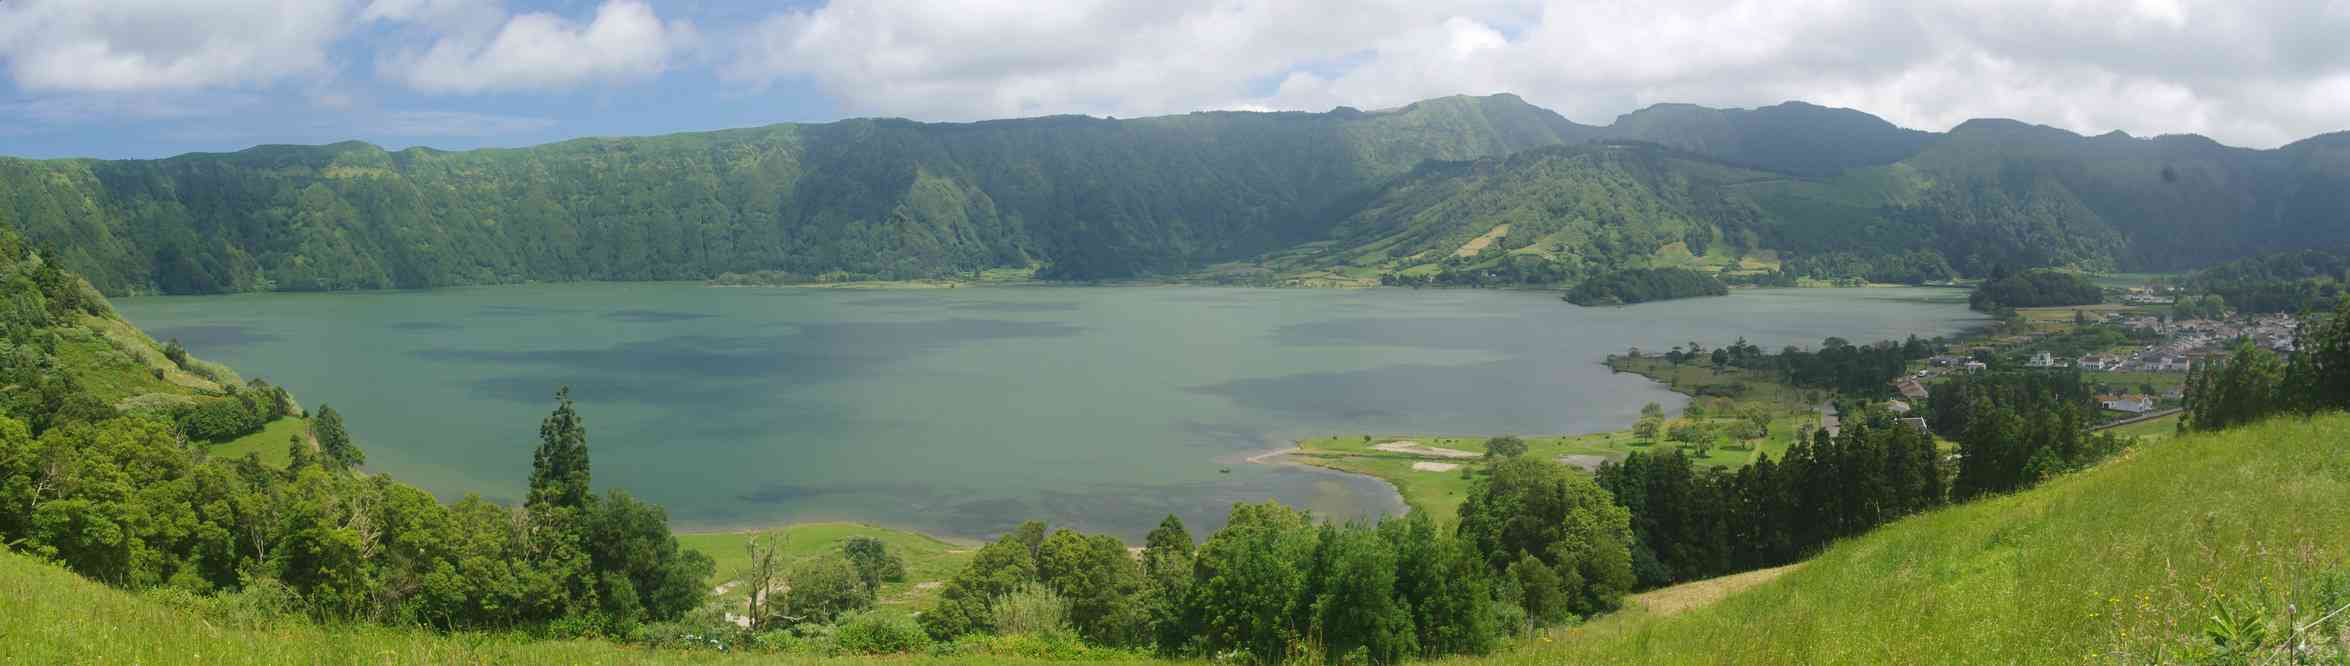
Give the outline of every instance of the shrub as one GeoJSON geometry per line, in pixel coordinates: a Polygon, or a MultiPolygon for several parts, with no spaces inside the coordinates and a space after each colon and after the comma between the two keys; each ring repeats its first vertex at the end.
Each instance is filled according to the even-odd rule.
{"type": "Polygon", "coordinates": [[[1043,636],[1061,636],[1069,633],[1069,605],[1065,599],[1051,590],[1035,584],[1025,584],[994,600],[990,610],[992,623],[998,633],[1006,635],[1025,634],[1043,636]]]}
{"type": "Polygon", "coordinates": [[[781,612],[799,622],[830,622],[844,613],[869,607],[873,602],[872,591],[865,587],[854,566],[847,559],[836,556],[825,556],[803,562],[793,567],[788,579],[790,588],[783,596],[781,612]]]}
{"type": "Polygon", "coordinates": [[[836,639],[841,650],[851,653],[868,655],[909,653],[928,650],[930,639],[923,629],[910,618],[901,615],[867,612],[846,618],[838,625],[836,639]]]}

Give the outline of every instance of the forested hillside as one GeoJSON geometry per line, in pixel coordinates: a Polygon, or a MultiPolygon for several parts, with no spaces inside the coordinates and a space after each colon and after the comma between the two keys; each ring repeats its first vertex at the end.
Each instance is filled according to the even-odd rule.
{"type": "Polygon", "coordinates": [[[2325,249],[2305,249],[2275,253],[2214,266],[2190,275],[2182,284],[2183,289],[2206,298],[2218,297],[2224,306],[2247,312],[2296,312],[2306,309],[2322,309],[2339,297],[2350,282],[2350,246],[2325,249]]]}
{"type": "Polygon", "coordinates": [[[1226,280],[1298,283],[1320,274],[1351,283],[1570,285],[1594,273],[1655,265],[1700,268],[1777,283],[1799,276],[1917,282],[1986,273],[1995,266],[2174,271],[2350,235],[2350,133],[2321,136],[2270,151],[2226,147],[2199,137],[2086,136],[2010,121],[1970,121],[1943,135],[1903,129],[1862,112],[1792,103],[1744,111],[1661,104],[1600,127],[1580,125],[1509,95],[1434,99],[1387,111],[1218,112],[1124,120],[1066,116],[956,124],[868,119],[638,138],[586,139],[521,149],[389,152],[364,143],[274,147],[142,161],[0,159],[0,220],[108,294],[361,289],[528,281],[690,279],[763,271],[780,280],[934,278],[1013,268],[1055,280],[1177,275],[1226,261],[1226,280]]]}
{"type": "Polygon", "coordinates": [[[874,278],[928,277],[1041,262],[1047,277],[1100,278],[1179,270],[1210,258],[1243,256],[1319,235],[1315,213],[1340,196],[1429,159],[1465,159],[1578,140],[1586,129],[1511,96],[1436,99],[1380,113],[1203,113],[1133,120],[1056,117],[960,124],[862,120],[625,139],[585,139],[518,150],[388,152],[370,145],[266,146],[230,154],[195,154],[154,161],[0,160],[0,222],[15,227],[108,293],[334,290],[547,280],[700,279],[735,270],[874,278]]]}

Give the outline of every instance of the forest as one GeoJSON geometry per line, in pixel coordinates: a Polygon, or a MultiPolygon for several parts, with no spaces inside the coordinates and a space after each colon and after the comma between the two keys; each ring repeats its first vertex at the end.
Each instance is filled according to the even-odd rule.
{"type": "Polygon", "coordinates": [[[1970,294],[1969,302],[1972,309],[1989,312],[2001,309],[2091,305],[2103,302],[2103,290],[2079,273],[2047,269],[2034,269],[2011,274],[1995,273],[1970,294]]]}
{"type": "Polygon", "coordinates": [[[1563,296],[1564,300],[1585,307],[1634,304],[1653,301],[1727,295],[1728,287],[1714,276],[1692,270],[1675,268],[1645,268],[1614,272],[1581,282],[1563,296]]]}
{"type": "Polygon", "coordinates": [[[2350,248],[2304,249],[2264,255],[2210,267],[2187,276],[2180,286],[2191,294],[2181,299],[2218,297],[2220,306],[2250,313],[2296,313],[2323,309],[2345,294],[2344,284],[2350,283],[2350,248]]]}
{"type": "Polygon", "coordinates": [[[867,119],[457,152],[364,145],[280,146],[152,160],[0,160],[0,221],[107,294],[323,291],[574,280],[705,280],[729,273],[827,281],[941,278],[1007,268],[1054,280],[1177,278],[1219,262],[1240,262],[1279,273],[1361,269],[1405,283],[1563,286],[1681,254],[1717,261],[1775,254],[1795,277],[1915,283],[1986,275],[1999,266],[2173,271],[2311,244],[2350,242],[2350,229],[2334,223],[2350,205],[2350,138],[2331,134],[2264,151],[2232,148],[2191,137],[2089,137],[2008,121],[1971,121],[1942,134],[1905,130],[1858,111],[1789,104],[1744,111],[1661,104],[1604,126],[1581,125],[1510,95],[1437,98],[1386,111],[1220,112],[1133,119],[1051,117],[960,124],[867,119]],[[1505,229],[1483,253],[1468,244],[1505,229]]]}

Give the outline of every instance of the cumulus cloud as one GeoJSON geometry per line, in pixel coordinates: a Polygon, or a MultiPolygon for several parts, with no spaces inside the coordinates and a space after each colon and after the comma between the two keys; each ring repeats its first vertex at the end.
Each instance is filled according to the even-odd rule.
{"type": "Polygon", "coordinates": [[[608,0],[584,23],[551,13],[533,12],[507,16],[500,12],[484,12],[479,4],[430,0],[377,0],[363,14],[371,20],[421,23],[436,33],[427,47],[396,50],[379,61],[378,71],[417,90],[436,93],[466,93],[561,90],[593,84],[643,81],[661,74],[698,39],[693,26],[687,21],[663,21],[651,6],[639,0],[608,0]]]}
{"type": "Polygon", "coordinates": [[[1319,110],[1338,105],[1380,107],[1450,93],[1515,92],[1583,122],[1597,122],[1660,101],[1747,107],[1794,99],[1865,109],[1907,126],[1940,130],[1973,117],[2011,117],[2091,133],[2120,129],[2136,134],[2196,132],[2243,145],[2271,146],[2315,133],[2344,129],[2350,102],[2350,3],[2342,0],[1974,0],[1944,3],[1863,2],[1856,0],[1663,0],[1642,3],[1572,0],[1497,0],[1459,4],[1365,0],[1174,3],[1139,0],[1077,0],[1049,3],[916,0],[880,4],[837,0],[825,6],[776,14],[739,35],[722,76],[751,85],[810,80],[855,112],[950,120],[1067,112],[1127,115],[1245,107],[1319,110]]]}
{"type": "Polygon", "coordinates": [[[322,76],[332,71],[328,47],[349,30],[352,5],[336,0],[117,0],[103,3],[68,0],[10,0],[0,3],[0,56],[16,86],[31,91],[81,93],[125,93],[266,85],[289,78],[322,76]]]}

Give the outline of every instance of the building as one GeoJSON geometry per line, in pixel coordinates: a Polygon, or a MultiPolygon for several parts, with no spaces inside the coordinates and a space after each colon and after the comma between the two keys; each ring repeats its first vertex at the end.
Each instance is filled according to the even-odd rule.
{"type": "Polygon", "coordinates": [[[1912,408],[1908,403],[1901,400],[1888,400],[1884,404],[1886,410],[1895,414],[1907,414],[1911,412],[1912,408]]]}
{"type": "Polygon", "coordinates": [[[1963,369],[1967,371],[1979,371],[1987,369],[1988,365],[1980,361],[1969,360],[1964,363],[1963,369]]]}
{"type": "Polygon", "coordinates": [[[1910,400],[1923,400],[1929,396],[1928,390],[1913,378],[1905,377],[1895,381],[1896,388],[1903,397],[1910,400]]]}
{"type": "Polygon", "coordinates": [[[2058,364],[2051,353],[2043,351],[2036,354],[2026,363],[2026,367],[2037,368],[2047,368],[2058,367],[2058,364]]]}
{"type": "Polygon", "coordinates": [[[2105,409],[2136,415],[2150,412],[2154,410],[2153,399],[2143,395],[2126,395],[2124,396],[2101,396],[2100,400],[2105,409]]]}

